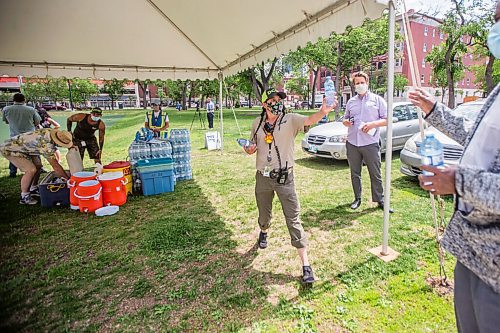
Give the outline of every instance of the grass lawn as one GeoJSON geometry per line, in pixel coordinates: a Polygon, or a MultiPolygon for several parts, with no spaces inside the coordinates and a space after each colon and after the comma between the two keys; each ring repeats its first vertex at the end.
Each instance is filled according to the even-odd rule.
{"type": "MultiPolygon", "coordinates": [[[[300,283],[301,267],[296,251],[292,248],[278,199],[274,204],[274,215],[267,250],[258,250],[255,243],[258,234],[257,211],[254,196],[255,157],[244,154],[235,141],[240,135],[231,112],[225,112],[225,153],[204,150],[203,132],[196,121],[192,133],[192,161],[194,180],[179,182],[173,193],[148,197],[132,196],[115,216],[100,218],[64,209],[19,206],[19,179],[8,178],[7,160],[0,158],[0,193],[6,197],[0,201],[0,271],[1,331],[96,331],[238,332],[455,332],[452,294],[441,295],[426,283],[426,279],[438,276],[439,269],[435,246],[429,197],[412,179],[402,176],[399,171],[399,157],[396,152],[393,160],[392,205],[396,212],[391,217],[390,246],[402,254],[396,261],[385,263],[368,253],[367,249],[380,245],[383,213],[370,203],[369,179],[366,168],[363,172],[363,205],[355,213],[348,207],[353,198],[347,162],[336,162],[309,157],[299,149],[302,133],[296,140],[296,185],[301,204],[302,221],[309,236],[311,262],[319,281],[311,288],[303,288],[300,283]]],[[[126,158],[128,146],[144,119],[143,110],[104,111],[104,120],[113,119],[107,131],[103,160],[107,163],[126,158]]],[[[168,110],[172,128],[189,128],[194,112],[168,110]]],[[[251,122],[260,110],[237,109],[237,117],[245,138],[249,135],[251,122]]],[[[447,255],[447,274],[452,276],[453,258],[447,255]]],[[[446,216],[451,215],[452,201],[446,200],[446,216]]],[[[69,113],[57,112],[54,116],[62,119],[69,113]]]]}

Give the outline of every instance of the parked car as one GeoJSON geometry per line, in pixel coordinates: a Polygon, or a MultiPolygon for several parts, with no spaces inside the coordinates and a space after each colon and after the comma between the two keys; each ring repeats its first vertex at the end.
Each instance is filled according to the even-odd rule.
{"type": "MultiPolygon", "coordinates": [[[[347,159],[346,152],[346,144],[348,129],[341,121],[327,123],[314,127],[307,133],[302,141],[302,150],[313,156],[342,160],[347,159]]],[[[406,142],[411,136],[419,131],[417,107],[409,102],[399,102],[393,104],[393,150],[398,150],[403,148],[406,142]]],[[[385,126],[380,129],[381,139],[381,147],[383,153],[385,151],[386,137],[386,128],[385,126]]]]}
{"type": "MultiPolygon", "coordinates": [[[[400,154],[401,165],[400,170],[404,175],[415,177],[421,173],[420,164],[421,166],[421,158],[419,154],[419,148],[422,142],[420,133],[417,133],[408,140],[400,154]]],[[[435,137],[443,144],[444,156],[444,163],[450,165],[457,164],[463,153],[463,146],[433,127],[429,127],[424,133],[434,133],[435,137]]],[[[462,104],[456,107],[453,112],[458,115],[463,115],[465,120],[465,126],[469,127],[469,128],[473,126],[479,112],[484,104],[484,100],[481,100],[462,104]]]]}
{"type": "Polygon", "coordinates": [[[48,111],[55,110],[62,110],[62,111],[66,110],[66,107],[58,105],[52,104],[42,104],[42,108],[43,108],[48,111]]]}

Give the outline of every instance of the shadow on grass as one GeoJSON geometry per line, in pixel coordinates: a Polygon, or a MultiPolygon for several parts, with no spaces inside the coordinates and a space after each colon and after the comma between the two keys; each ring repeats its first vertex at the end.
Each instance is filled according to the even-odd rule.
{"type": "Polygon", "coordinates": [[[132,196],[116,215],[100,219],[92,215],[83,218],[82,214],[64,209],[43,209],[39,206],[29,207],[17,204],[19,179],[0,178],[1,191],[7,198],[0,203],[2,214],[9,214],[9,220],[0,222],[1,237],[0,318],[2,331],[32,331],[74,330],[99,331],[126,327],[132,331],[138,331],[145,327],[160,331],[179,332],[202,331],[227,331],[250,326],[254,322],[268,318],[273,308],[268,302],[269,290],[267,286],[273,284],[283,285],[297,280],[295,276],[253,270],[253,262],[258,253],[257,244],[246,250],[239,250],[226,221],[220,216],[195,181],[178,182],[174,193],[145,197],[132,196]]]}
{"type": "Polygon", "coordinates": [[[301,219],[306,223],[307,227],[318,227],[327,230],[332,230],[341,229],[352,226],[359,217],[379,209],[375,207],[363,209],[361,207],[357,210],[351,210],[350,203],[341,205],[331,208],[322,210],[318,212],[314,211],[306,211],[301,215],[301,219]]]}
{"type": "MultiPolygon", "coordinates": [[[[403,176],[398,178],[391,181],[393,187],[401,191],[407,192],[424,198],[429,198],[429,192],[425,191],[420,187],[418,179],[411,177],[407,176],[403,176]]],[[[450,195],[441,197],[447,202],[453,202],[453,196],[450,195]]]]}
{"type": "Polygon", "coordinates": [[[348,169],[349,167],[347,160],[338,160],[325,158],[311,157],[306,157],[295,160],[295,163],[304,167],[316,170],[341,170],[348,169]]]}

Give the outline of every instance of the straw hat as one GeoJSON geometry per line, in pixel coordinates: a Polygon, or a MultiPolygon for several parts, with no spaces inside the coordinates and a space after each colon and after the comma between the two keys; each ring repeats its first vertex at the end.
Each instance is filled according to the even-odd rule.
{"type": "Polygon", "coordinates": [[[72,135],[69,131],[55,129],[51,129],[50,132],[51,139],[59,146],[67,148],[71,148],[73,145],[72,139],[72,135]]]}

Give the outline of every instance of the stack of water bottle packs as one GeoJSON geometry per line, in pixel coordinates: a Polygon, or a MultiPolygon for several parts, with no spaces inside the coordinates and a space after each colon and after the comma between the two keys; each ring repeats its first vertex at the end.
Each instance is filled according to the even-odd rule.
{"type": "Polygon", "coordinates": [[[185,129],[172,129],[170,133],[170,141],[172,145],[172,155],[174,162],[174,172],[176,181],[192,179],[192,170],[190,162],[191,158],[191,153],[190,134],[189,130],[185,129]]]}
{"type": "Polygon", "coordinates": [[[134,193],[141,193],[145,195],[150,195],[173,191],[176,181],[188,179],[192,179],[192,170],[190,164],[190,135],[188,130],[184,129],[175,129],[171,130],[170,140],[162,139],[153,139],[153,132],[143,128],[135,134],[137,135],[129,148],[129,156],[132,168],[133,186],[134,193]]]}

